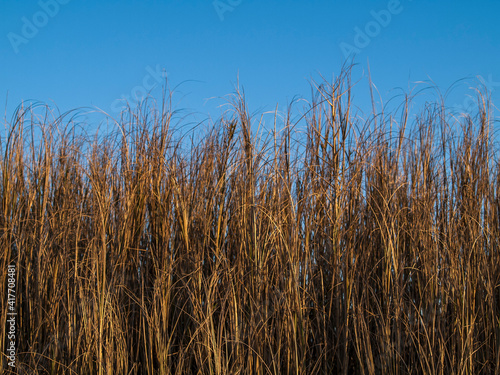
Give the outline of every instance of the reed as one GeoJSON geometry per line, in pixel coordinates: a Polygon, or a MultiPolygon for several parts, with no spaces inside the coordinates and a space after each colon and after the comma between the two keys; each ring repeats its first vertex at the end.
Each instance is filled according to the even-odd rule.
{"type": "Polygon", "coordinates": [[[276,126],[269,134],[255,133],[243,96],[237,93],[228,112],[206,130],[183,131],[174,122],[174,113],[166,101],[159,109],[149,103],[125,111],[116,123],[116,131],[103,137],[87,137],[73,118],[53,116],[48,108],[20,107],[9,124],[0,152],[0,237],[1,353],[6,353],[7,264],[17,264],[17,369],[9,369],[5,355],[0,360],[5,373],[42,374],[500,374],[500,167],[488,100],[479,95],[479,113],[453,117],[442,103],[429,104],[413,117],[408,98],[398,113],[375,113],[365,121],[354,115],[348,70],[335,80],[321,85],[298,121],[293,121],[294,105],[281,117],[276,113],[276,126]]]}

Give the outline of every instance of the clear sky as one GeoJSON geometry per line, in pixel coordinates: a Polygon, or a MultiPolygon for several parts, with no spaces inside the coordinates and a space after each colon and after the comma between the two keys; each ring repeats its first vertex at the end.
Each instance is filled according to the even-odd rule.
{"type": "Polygon", "coordinates": [[[142,1],[122,0],[52,0],[30,1],[13,0],[0,2],[0,100],[7,103],[7,117],[22,100],[30,99],[55,104],[63,111],[79,107],[96,106],[113,115],[121,108],[120,98],[129,97],[133,104],[146,90],[159,99],[165,71],[171,88],[176,87],[175,107],[188,113],[197,112],[196,120],[203,120],[208,114],[218,118],[218,106],[223,102],[214,98],[232,93],[238,80],[245,91],[251,111],[271,111],[278,104],[282,110],[293,97],[311,98],[310,80],[330,79],[338,73],[349,53],[356,54],[352,81],[359,81],[360,93],[356,104],[362,107],[368,104],[362,92],[367,92],[367,67],[369,62],[372,78],[384,101],[415,86],[415,82],[431,80],[444,92],[455,82],[466,77],[450,97],[448,105],[466,106],[468,89],[475,82],[470,78],[482,76],[498,106],[500,99],[500,2],[496,0],[463,1],[395,0],[357,1],[305,0],[189,0],[142,1]]]}

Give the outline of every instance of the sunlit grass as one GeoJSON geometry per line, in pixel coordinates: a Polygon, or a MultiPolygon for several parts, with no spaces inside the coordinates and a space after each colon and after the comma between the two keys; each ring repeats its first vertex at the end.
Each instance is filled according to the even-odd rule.
{"type": "MultiPolygon", "coordinates": [[[[255,137],[243,97],[235,95],[233,109],[207,130],[179,139],[169,107],[140,106],[123,114],[113,134],[98,138],[85,137],[70,120],[49,115],[39,119],[31,107],[19,109],[9,126],[8,139],[2,139],[0,176],[1,320],[6,321],[7,264],[17,264],[18,372],[33,374],[457,374],[500,373],[500,266],[499,251],[500,169],[487,102],[472,117],[452,118],[441,104],[428,105],[417,117],[411,117],[406,102],[399,114],[373,116],[365,121],[354,117],[347,72],[331,84],[324,83],[302,119],[306,129],[299,130],[289,113],[278,119],[277,131],[255,137]]],[[[6,324],[1,325],[0,349],[5,353],[6,324]]],[[[0,362],[7,369],[5,356],[0,362]]]]}

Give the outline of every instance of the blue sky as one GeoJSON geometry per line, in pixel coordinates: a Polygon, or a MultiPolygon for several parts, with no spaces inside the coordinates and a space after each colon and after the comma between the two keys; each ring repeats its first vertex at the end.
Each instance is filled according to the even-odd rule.
{"type": "Polygon", "coordinates": [[[196,114],[190,120],[203,121],[209,114],[214,118],[218,117],[223,100],[217,99],[233,92],[238,80],[245,92],[251,112],[271,111],[278,105],[282,110],[292,98],[311,98],[311,80],[320,82],[322,76],[329,80],[339,73],[348,52],[356,52],[353,81],[358,83],[354,103],[364,110],[369,110],[367,72],[368,60],[373,81],[385,101],[416,86],[416,82],[432,80],[444,93],[453,83],[465,78],[456,88],[447,103],[456,106],[465,106],[476,76],[482,76],[496,101],[500,103],[500,29],[498,25],[500,2],[492,0],[465,1],[387,0],[380,1],[284,0],[204,0],[135,1],[53,0],[31,1],[12,0],[2,2],[0,16],[0,100],[7,104],[7,118],[22,100],[36,100],[57,105],[61,111],[93,105],[116,116],[121,106],[120,98],[127,97],[134,103],[146,90],[159,99],[165,71],[171,88],[176,88],[174,99],[175,108],[196,114]]]}

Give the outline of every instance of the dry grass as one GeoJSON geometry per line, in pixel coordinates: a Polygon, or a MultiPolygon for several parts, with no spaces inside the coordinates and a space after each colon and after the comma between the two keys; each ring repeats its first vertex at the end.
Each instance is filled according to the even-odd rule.
{"type": "MultiPolygon", "coordinates": [[[[353,117],[348,73],[331,84],[322,84],[314,101],[304,115],[307,131],[299,133],[288,112],[280,129],[265,137],[254,137],[243,97],[234,97],[233,110],[202,134],[197,131],[191,144],[177,138],[168,104],[157,111],[147,106],[122,114],[116,135],[91,140],[82,136],[70,119],[37,116],[34,108],[20,109],[9,126],[8,139],[2,139],[0,182],[0,240],[1,352],[5,354],[7,264],[17,264],[18,374],[500,374],[500,166],[491,131],[488,102],[481,102],[477,117],[451,118],[442,105],[428,105],[416,119],[409,116],[406,102],[397,121],[390,115],[380,115],[363,122],[353,117]]],[[[1,356],[0,365],[6,370],[6,356],[1,356]]]]}

